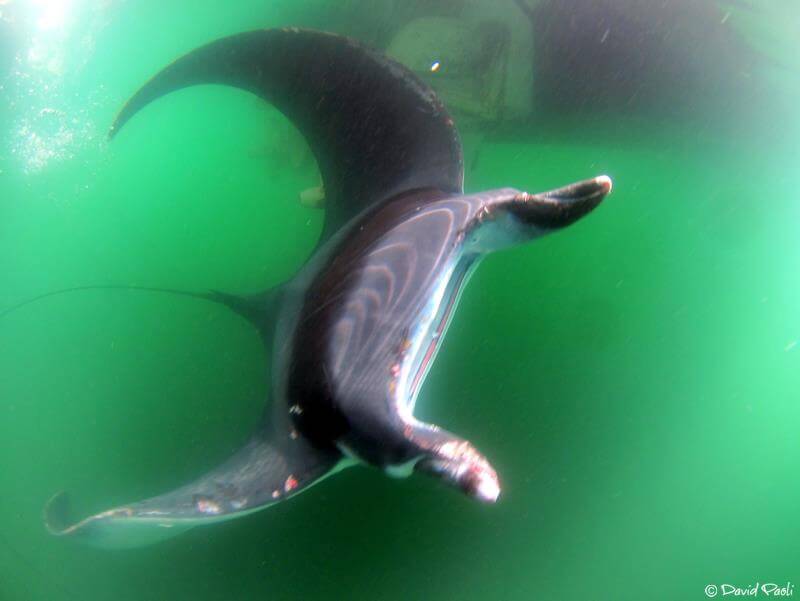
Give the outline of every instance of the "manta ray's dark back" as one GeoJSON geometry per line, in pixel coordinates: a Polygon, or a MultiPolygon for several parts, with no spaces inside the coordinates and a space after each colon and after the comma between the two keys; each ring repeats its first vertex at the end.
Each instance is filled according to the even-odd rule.
{"type": "Polygon", "coordinates": [[[110,136],[114,136],[133,115],[156,98],[183,87],[200,84],[224,84],[250,91],[271,103],[289,118],[307,139],[316,158],[323,178],[327,211],[322,241],[365,208],[410,190],[432,188],[448,193],[462,193],[463,167],[461,146],[452,120],[432,90],[401,65],[353,40],[338,35],[299,29],[271,29],[237,34],[208,44],[178,59],[148,81],[124,106],[112,127],[110,136]]]}

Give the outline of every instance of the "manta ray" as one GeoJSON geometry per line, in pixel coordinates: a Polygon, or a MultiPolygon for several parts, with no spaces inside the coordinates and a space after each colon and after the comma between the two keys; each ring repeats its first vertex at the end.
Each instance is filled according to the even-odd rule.
{"type": "Polygon", "coordinates": [[[252,436],[239,451],[210,472],[165,494],[116,507],[77,521],[70,520],[66,494],[57,494],[44,509],[49,532],[103,547],[135,547],[172,537],[189,529],[247,515],[289,498],[343,469],[355,465],[370,465],[396,477],[427,473],[479,501],[494,503],[502,491],[498,476],[488,460],[469,441],[414,416],[415,403],[471,273],[485,254],[562,229],[593,210],[611,190],[611,180],[603,175],[536,195],[510,188],[464,195],[462,150],[454,123],[434,92],[400,64],[350,38],[311,30],[275,29],[242,33],[214,41],[177,59],[142,86],[124,106],[109,131],[112,138],[147,104],[172,91],[199,84],[226,84],[254,93],[281,110],[307,139],[320,168],[326,197],[324,225],[318,245],[303,267],[287,282],[248,297],[218,292],[184,294],[225,305],[248,321],[258,332],[271,362],[270,403],[252,436]]]}

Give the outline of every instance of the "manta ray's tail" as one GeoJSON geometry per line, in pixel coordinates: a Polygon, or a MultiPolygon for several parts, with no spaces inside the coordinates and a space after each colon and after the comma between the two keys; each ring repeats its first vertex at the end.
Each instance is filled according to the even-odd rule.
{"type": "Polygon", "coordinates": [[[31,297],[4,309],[0,311],[0,320],[11,314],[32,304],[54,297],[71,293],[87,291],[112,290],[159,293],[182,296],[220,304],[242,316],[256,327],[262,335],[267,335],[273,326],[273,310],[277,295],[276,290],[271,290],[265,293],[249,296],[241,296],[213,290],[206,292],[197,292],[161,287],[130,285],[86,285],[66,288],[52,291],[31,297]]]}

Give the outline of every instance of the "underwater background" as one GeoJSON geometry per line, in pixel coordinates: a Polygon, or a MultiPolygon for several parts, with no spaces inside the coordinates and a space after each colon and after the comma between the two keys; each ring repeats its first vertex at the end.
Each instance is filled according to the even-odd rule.
{"type": "Polygon", "coordinates": [[[463,135],[467,192],[509,186],[537,192],[607,172],[615,191],[595,213],[562,233],[489,256],[474,274],[416,407],[418,415],[471,439],[499,471],[504,491],[496,506],[481,506],[425,477],[394,480],[366,467],[346,471],[284,504],[142,549],[107,552],[51,537],[42,524],[42,507],[56,491],[70,490],[79,516],[159,493],[191,480],[224,459],[247,439],[265,404],[265,352],[250,325],[219,306],[179,297],[119,290],[81,291],[42,299],[0,317],[0,600],[486,599],[704,599],[707,585],[748,587],[772,581],[795,591],[800,579],[800,277],[800,4],[785,1],[529,0],[366,2],[304,1],[2,0],[0,18],[0,312],[41,293],[90,284],[135,285],[243,293],[260,291],[291,276],[313,250],[324,213],[299,197],[320,182],[312,156],[283,116],[253,96],[227,87],[201,86],[169,95],[146,109],[110,144],[105,135],[118,109],[141,84],[176,57],[216,38],[250,29],[295,25],[349,34],[392,53],[440,91],[463,135]]]}

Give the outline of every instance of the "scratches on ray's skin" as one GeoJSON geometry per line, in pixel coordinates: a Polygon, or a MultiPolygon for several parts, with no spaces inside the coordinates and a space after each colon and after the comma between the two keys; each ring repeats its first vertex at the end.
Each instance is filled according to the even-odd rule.
{"type": "Polygon", "coordinates": [[[403,333],[396,355],[396,360],[392,362],[389,371],[391,377],[390,378],[388,385],[389,394],[394,397],[397,390],[398,381],[402,374],[402,365],[409,350],[412,346],[412,341],[408,335],[408,328],[406,328],[403,333]]]}
{"type": "Polygon", "coordinates": [[[222,513],[222,507],[215,501],[208,497],[200,495],[194,495],[194,504],[198,511],[207,515],[218,515],[222,513]]]}
{"type": "Polygon", "coordinates": [[[195,494],[192,497],[192,502],[197,511],[203,514],[212,516],[225,514],[229,509],[240,510],[247,506],[249,498],[240,494],[240,492],[234,484],[217,481],[213,483],[213,487],[216,489],[217,495],[195,494]]]}

